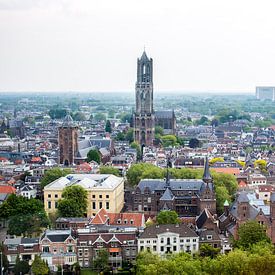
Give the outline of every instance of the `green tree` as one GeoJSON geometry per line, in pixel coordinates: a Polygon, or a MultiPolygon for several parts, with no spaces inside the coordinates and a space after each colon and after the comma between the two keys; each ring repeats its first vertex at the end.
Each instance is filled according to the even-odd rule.
{"type": "Polygon", "coordinates": [[[265,226],[260,224],[256,221],[248,221],[243,224],[241,224],[238,230],[238,240],[236,240],[235,245],[235,246],[240,247],[246,249],[250,247],[250,246],[259,242],[263,242],[264,241],[268,243],[270,242],[270,239],[267,237],[266,232],[266,228],[265,226]]]}
{"type": "Polygon", "coordinates": [[[209,123],[209,121],[207,117],[206,116],[202,116],[199,120],[196,121],[196,124],[199,125],[208,125],[209,123]]]}
{"type": "Polygon", "coordinates": [[[98,121],[105,121],[106,119],[106,115],[102,113],[96,113],[94,117],[95,120],[98,121]]]}
{"type": "Polygon", "coordinates": [[[136,142],[132,142],[130,145],[131,148],[136,149],[137,153],[137,160],[140,160],[141,158],[141,150],[140,145],[136,142]]]}
{"type": "Polygon", "coordinates": [[[49,268],[46,262],[42,260],[40,256],[36,255],[35,254],[35,258],[33,262],[31,267],[31,271],[32,271],[34,275],[48,275],[50,270],[49,269],[49,268]]]}
{"type": "Polygon", "coordinates": [[[119,132],[119,134],[118,132],[115,139],[119,141],[124,141],[126,138],[124,133],[123,132],[119,132]]]}
{"type": "Polygon", "coordinates": [[[111,123],[108,119],[106,122],[105,129],[106,132],[111,133],[112,131],[111,123]]]}
{"type": "Polygon", "coordinates": [[[200,256],[205,257],[215,258],[220,252],[220,249],[218,248],[214,248],[212,245],[208,244],[202,244],[200,247],[200,256]]]}
{"type": "Polygon", "coordinates": [[[176,224],[180,223],[180,220],[176,211],[164,210],[157,215],[157,223],[160,224],[176,224]]]}
{"type": "Polygon", "coordinates": [[[155,135],[163,136],[164,135],[164,131],[162,127],[160,126],[155,126],[155,135]]]}
{"type": "Polygon", "coordinates": [[[48,184],[61,177],[63,177],[71,173],[71,169],[65,168],[67,169],[62,169],[57,167],[46,171],[42,179],[40,184],[42,188],[42,189],[48,184]]]}
{"type": "Polygon", "coordinates": [[[111,166],[100,166],[99,172],[101,173],[99,174],[111,174],[117,176],[121,175],[120,174],[119,171],[120,170],[116,168],[111,166]]]}
{"type": "Polygon", "coordinates": [[[99,165],[101,160],[99,151],[96,149],[92,149],[88,152],[87,157],[87,161],[89,162],[94,161],[98,163],[99,165]]]}
{"type": "Polygon", "coordinates": [[[75,121],[85,121],[86,119],[86,117],[84,113],[82,112],[76,112],[76,113],[72,115],[72,116],[75,121]]]}
{"type": "Polygon", "coordinates": [[[109,254],[107,250],[105,249],[100,249],[97,256],[93,261],[93,268],[99,272],[103,271],[104,272],[108,272],[110,269],[108,262],[109,262],[109,254]]]}
{"type": "Polygon", "coordinates": [[[7,257],[4,253],[3,245],[0,244],[0,253],[3,253],[0,256],[1,257],[2,255],[2,263],[0,260],[0,270],[2,269],[5,273],[8,269],[9,263],[7,257]]]}
{"type": "Polygon", "coordinates": [[[132,143],[134,140],[134,132],[133,128],[132,128],[128,129],[128,130],[125,135],[125,140],[126,140],[130,143],[132,143]]]}
{"type": "Polygon", "coordinates": [[[222,214],[224,210],[224,202],[227,200],[230,204],[231,200],[231,197],[228,192],[228,191],[225,186],[218,186],[215,188],[216,196],[216,200],[217,212],[220,214],[222,214]]]}
{"type": "Polygon", "coordinates": [[[15,275],[20,275],[28,273],[30,269],[30,267],[27,261],[23,261],[22,259],[22,262],[19,258],[19,256],[17,256],[16,261],[14,268],[14,270],[13,270],[15,275]]]}
{"type": "Polygon", "coordinates": [[[62,194],[63,199],[59,200],[58,205],[58,210],[59,216],[64,217],[84,217],[87,211],[87,205],[88,201],[87,196],[87,192],[82,186],[74,185],[73,186],[69,186],[65,188],[62,194]]]}
{"type": "Polygon", "coordinates": [[[23,214],[18,214],[10,218],[8,228],[8,232],[10,235],[14,235],[18,236],[22,235],[31,237],[34,233],[37,237],[38,236],[42,233],[43,229],[47,227],[50,223],[49,219],[46,214],[44,210],[40,213],[28,214],[21,215],[23,214]]]}
{"type": "Polygon", "coordinates": [[[64,118],[67,114],[67,110],[65,109],[51,109],[50,108],[49,115],[51,118],[52,119],[59,119],[64,118]]]}
{"type": "Polygon", "coordinates": [[[176,136],[172,135],[164,135],[166,136],[162,136],[161,139],[162,143],[164,147],[175,146],[177,146],[178,145],[176,136]]]}

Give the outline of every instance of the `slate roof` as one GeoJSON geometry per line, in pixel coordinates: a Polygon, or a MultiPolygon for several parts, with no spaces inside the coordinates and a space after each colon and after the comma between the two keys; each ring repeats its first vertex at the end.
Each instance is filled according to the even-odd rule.
{"type": "MultiPolygon", "coordinates": [[[[199,192],[203,191],[205,187],[205,183],[202,180],[198,179],[170,179],[170,186],[171,190],[193,190],[199,192]]],[[[166,189],[166,179],[143,179],[139,182],[138,186],[142,192],[142,194],[147,186],[151,192],[154,192],[158,190],[163,191],[166,189]]],[[[210,190],[214,188],[213,187],[212,183],[209,183],[210,190]]]]}
{"type": "Polygon", "coordinates": [[[210,173],[209,166],[209,162],[207,157],[206,156],[204,171],[203,176],[203,180],[210,181],[212,180],[212,177],[210,173]]]}
{"type": "Polygon", "coordinates": [[[161,198],[160,199],[160,200],[165,201],[170,201],[174,200],[174,196],[170,189],[171,188],[166,188],[166,189],[161,198]]]}
{"type": "Polygon", "coordinates": [[[45,238],[45,237],[49,239],[52,242],[64,242],[70,235],[71,237],[71,230],[46,230],[43,235],[42,234],[41,240],[45,238]]]}
{"type": "Polygon", "coordinates": [[[200,229],[202,228],[207,220],[208,219],[212,219],[214,222],[214,219],[212,215],[211,214],[208,209],[205,208],[197,218],[196,221],[197,228],[200,229]]]}
{"type": "Polygon", "coordinates": [[[184,224],[177,224],[179,225],[173,224],[165,224],[161,225],[153,225],[145,228],[143,234],[142,232],[139,238],[141,239],[144,238],[157,238],[157,235],[168,232],[176,233],[179,234],[180,237],[198,237],[198,235],[191,229],[186,225],[184,224]]]}
{"type": "Polygon", "coordinates": [[[174,111],[172,110],[165,110],[161,111],[155,111],[155,118],[158,119],[162,119],[166,118],[171,119],[174,117],[174,111]]]}

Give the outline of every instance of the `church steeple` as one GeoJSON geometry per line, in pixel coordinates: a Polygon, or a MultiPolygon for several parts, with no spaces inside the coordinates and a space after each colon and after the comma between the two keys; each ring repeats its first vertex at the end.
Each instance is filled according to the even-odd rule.
{"type": "Polygon", "coordinates": [[[203,181],[206,183],[212,182],[212,177],[210,173],[209,164],[208,157],[206,157],[205,162],[203,177],[203,181]]]}
{"type": "Polygon", "coordinates": [[[153,62],[152,58],[148,58],[145,49],[143,53],[137,61],[137,70],[136,93],[136,106],[134,118],[134,129],[135,127],[134,137],[135,141],[142,146],[149,146],[153,144],[154,134],[154,120],[153,97],[153,62]]]}

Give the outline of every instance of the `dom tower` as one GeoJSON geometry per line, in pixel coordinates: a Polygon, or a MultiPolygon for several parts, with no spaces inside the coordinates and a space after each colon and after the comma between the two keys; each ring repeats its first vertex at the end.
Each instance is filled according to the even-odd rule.
{"type": "Polygon", "coordinates": [[[134,140],[142,146],[149,146],[153,145],[154,133],[154,121],[153,96],[153,62],[152,58],[149,59],[144,51],[140,59],[137,60],[137,71],[136,94],[136,107],[134,115],[134,140]]]}

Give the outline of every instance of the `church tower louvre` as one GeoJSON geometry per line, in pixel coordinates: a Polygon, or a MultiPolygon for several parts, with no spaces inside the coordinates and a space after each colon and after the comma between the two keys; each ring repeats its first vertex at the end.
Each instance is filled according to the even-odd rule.
{"type": "Polygon", "coordinates": [[[153,104],[153,62],[152,58],[148,59],[146,52],[144,51],[141,57],[137,61],[137,68],[136,95],[136,106],[134,116],[134,141],[143,146],[149,146],[153,145],[155,122],[153,104]]]}

